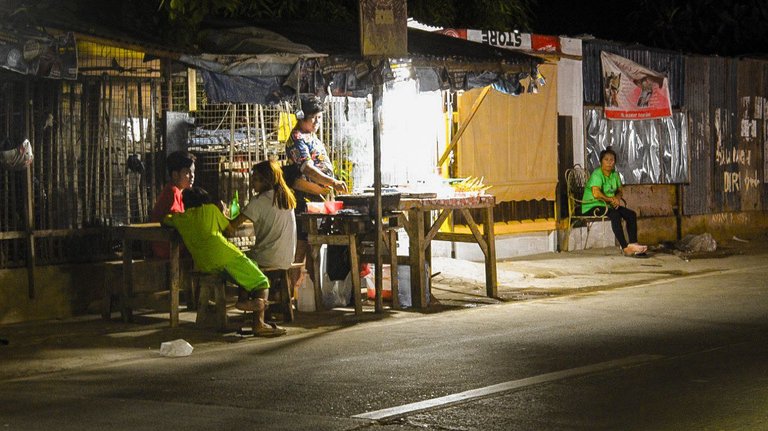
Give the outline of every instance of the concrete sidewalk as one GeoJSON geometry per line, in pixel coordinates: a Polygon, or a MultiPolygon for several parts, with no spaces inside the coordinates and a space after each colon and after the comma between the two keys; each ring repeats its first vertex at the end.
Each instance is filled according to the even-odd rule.
{"type": "MultiPolygon", "coordinates": [[[[225,349],[234,343],[275,343],[281,340],[315,336],[349,326],[390,319],[416,319],[428,314],[486,305],[587,293],[602,290],[646,285],[664,280],[702,277],[712,273],[758,267],[768,268],[768,247],[764,237],[747,242],[731,241],[720,244],[717,252],[694,255],[676,254],[658,249],[645,259],[622,257],[617,248],[595,249],[565,253],[552,253],[517,258],[498,262],[499,299],[486,298],[484,266],[480,263],[442,258],[433,259],[432,295],[435,299],[427,310],[386,311],[381,314],[373,314],[372,304],[366,304],[364,316],[356,317],[350,308],[311,313],[298,313],[296,321],[287,325],[288,335],[275,340],[240,336],[235,332],[221,333],[194,327],[194,312],[181,312],[181,326],[175,329],[168,326],[167,314],[138,314],[133,323],[120,322],[116,313],[112,321],[104,321],[98,315],[75,319],[27,323],[0,327],[0,338],[8,341],[8,345],[0,345],[0,381],[21,378],[31,378],[75,370],[109,367],[113,364],[158,357],[161,342],[182,338],[193,345],[197,353],[212,349],[225,349]]],[[[248,326],[251,320],[235,310],[230,313],[232,327],[248,326]]]]}
{"type": "Polygon", "coordinates": [[[749,241],[731,240],[718,244],[718,250],[710,253],[684,253],[660,246],[651,246],[648,258],[632,258],[623,256],[617,247],[585,250],[563,253],[550,253],[499,261],[497,265],[500,300],[485,297],[484,265],[480,263],[436,257],[433,262],[433,292],[441,304],[472,307],[478,304],[516,301],[640,285],[673,278],[688,277],[739,268],[768,265],[768,245],[764,236],[749,241]]]}

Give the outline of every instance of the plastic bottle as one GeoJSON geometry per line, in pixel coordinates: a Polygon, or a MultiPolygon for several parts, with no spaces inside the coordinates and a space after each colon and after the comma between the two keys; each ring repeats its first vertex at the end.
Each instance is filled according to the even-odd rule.
{"type": "Polygon", "coordinates": [[[239,215],[240,211],[239,201],[238,190],[235,190],[233,199],[232,199],[229,207],[230,215],[230,219],[234,219],[239,215]]]}

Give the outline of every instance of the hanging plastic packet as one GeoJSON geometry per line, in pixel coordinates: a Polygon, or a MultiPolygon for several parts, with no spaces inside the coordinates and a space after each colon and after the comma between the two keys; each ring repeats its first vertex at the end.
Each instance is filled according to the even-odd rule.
{"type": "Polygon", "coordinates": [[[25,139],[20,145],[6,149],[6,146],[10,147],[10,145],[3,144],[0,148],[0,167],[1,167],[10,171],[19,171],[25,169],[30,166],[34,158],[32,151],[32,147],[29,141],[25,139]]]}

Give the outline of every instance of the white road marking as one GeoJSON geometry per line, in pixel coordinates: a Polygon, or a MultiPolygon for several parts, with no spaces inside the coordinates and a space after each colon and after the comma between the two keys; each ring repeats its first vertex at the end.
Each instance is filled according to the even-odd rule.
{"type": "Polygon", "coordinates": [[[612,369],[660,359],[663,355],[639,355],[629,357],[540,375],[522,379],[505,382],[498,384],[436,398],[370,412],[363,413],[352,416],[354,418],[376,420],[394,419],[418,412],[439,408],[470,401],[503,392],[534,385],[612,369]]]}

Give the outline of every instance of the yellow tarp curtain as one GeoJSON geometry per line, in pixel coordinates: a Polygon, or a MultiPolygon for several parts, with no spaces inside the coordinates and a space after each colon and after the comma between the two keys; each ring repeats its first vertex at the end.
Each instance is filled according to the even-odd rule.
{"type": "MultiPolygon", "coordinates": [[[[548,82],[540,88],[538,94],[525,93],[519,96],[512,96],[491,90],[479,107],[477,112],[459,141],[457,147],[457,172],[460,177],[468,176],[485,177],[485,184],[494,186],[487,191],[496,197],[497,202],[535,200],[554,200],[557,181],[557,65],[546,64],[539,67],[548,82]]],[[[475,89],[465,92],[459,99],[459,122],[464,121],[470,114],[473,103],[483,89],[475,89]]],[[[528,79],[523,81],[527,88],[528,79]]]]}

